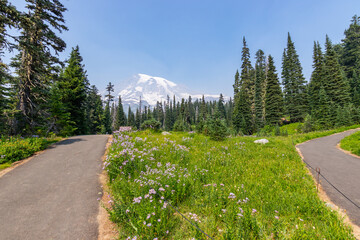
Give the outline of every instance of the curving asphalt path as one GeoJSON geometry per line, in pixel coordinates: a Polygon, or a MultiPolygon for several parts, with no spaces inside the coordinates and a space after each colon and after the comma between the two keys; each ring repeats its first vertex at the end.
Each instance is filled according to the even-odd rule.
{"type": "Polygon", "coordinates": [[[98,233],[97,215],[99,205],[97,199],[101,190],[98,175],[101,171],[101,158],[104,153],[108,135],[96,135],[94,136],[78,136],[70,138],[53,145],[52,147],[28,162],[14,169],[0,178],[0,240],[55,239],[82,239],[86,240],[97,239],[98,233]]]}
{"type": "MultiPolygon", "coordinates": [[[[359,130],[360,129],[354,129],[337,134],[312,140],[298,145],[296,146],[301,152],[306,162],[314,168],[320,168],[320,172],[337,188],[360,207],[360,158],[347,154],[336,147],[341,139],[359,130]]],[[[323,188],[333,203],[345,210],[351,221],[360,227],[360,209],[344,197],[320,176],[320,181],[323,188]]],[[[316,172],[311,169],[313,175],[316,176],[316,172]]]]}

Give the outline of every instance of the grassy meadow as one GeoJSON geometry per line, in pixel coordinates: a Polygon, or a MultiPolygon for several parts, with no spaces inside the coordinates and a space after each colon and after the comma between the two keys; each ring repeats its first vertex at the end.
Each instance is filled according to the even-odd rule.
{"type": "Polygon", "coordinates": [[[350,152],[356,155],[360,156],[360,132],[357,132],[341,140],[340,145],[341,148],[350,152]]]}
{"type": "Polygon", "coordinates": [[[46,138],[32,137],[28,138],[14,137],[6,137],[0,138],[0,170],[9,167],[12,163],[26,158],[31,156],[36,152],[46,149],[49,145],[56,142],[60,140],[60,138],[52,137],[54,138],[46,138]]]}
{"type": "Polygon", "coordinates": [[[292,144],[357,127],[353,126],[334,130],[291,135],[287,137],[267,137],[269,144],[254,144],[255,137],[231,137],[222,142],[211,141],[208,137],[194,133],[173,133],[166,135],[149,131],[116,133],[104,166],[108,172],[112,198],[111,220],[118,224],[120,231],[120,239],[132,238],[143,239],[207,239],[207,237],[195,228],[169,205],[176,207],[181,213],[214,239],[354,239],[350,228],[346,226],[337,213],[331,210],[318,198],[315,185],[304,164],[292,144]]]}

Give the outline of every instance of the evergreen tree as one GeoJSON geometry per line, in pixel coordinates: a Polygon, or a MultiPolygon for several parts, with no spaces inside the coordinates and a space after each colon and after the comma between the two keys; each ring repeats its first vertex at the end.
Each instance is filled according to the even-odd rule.
{"type": "Polygon", "coordinates": [[[106,103],[105,106],[104,114],[103,118],[103,122],[102,133],[105,134],[110,134],[112,133],[111,124],[112,124],[111,119],[110,107],[108,103],[106,103]]]}
{"type": "Polygon", "coordinates": [[[339,63],[337,55],[334,50],[331,42],[328,36],[326,36],[326,49],[324,67],[324,86],[326,93],[330,99],[335,105],[339,105],[344,106],[350,102],[349,85],[342,73],[341,67],[339,63]]]}
{"type": "Polygon", "coordinates": [[[135,116],[131,109],[130,105],[128,109],[127,125],[127,126],[136,127],[135,122],[135,116]]]}
{"type": "Polygon", "coordinates": [[[191,96],[189,96],[188,101],[188,110],[190,117],[189,123],[192,124],[196,123],[195,122],[195,111],[194,104],[193,104],[191,96]]]}
{"type": "Polygon", "coordinates": [[[76,130],[76,123],[71,120],[71,115],[66,105],[62,100],[62,89],[60,88],[58,83],[54,83],[50,91],[50,98],[48,102],[49,106],[50,113],[48,120],[49,123],[48,132],[52,132],[61,136],[69,136],[73,135],[76,130]]]}
{"type": "Polygon", "coordinates": [[[114,97],[112,94],[114,91],[114,86],[110,81],[106,88],[107,94],[105,96],[106,100],[107,98],[107,103],[110,105],[111,102],[113,101],[114,97]]]}
{"type": "Polygon", "coordinates": [[[164,126],[166,131],[170,131],[172,128],[172,109],[171,105],[172,105],[170,101],[169,102],[169,98],[168,101],[165,107],[165,126],[164,126]]]}
{"type": "Polygon", "coordinates": [[[66,45],[64,41],[55,34],[54,30],[61,32],[68,29],[64,24],[63,12],[67,9],[57,0],[26,0],[28,12],[22,14],[20,20],[21,34],[18,40],[18,49],[20,53],[15,60],[14,65],[19,78],[14,78],[19,81],[14,83],[19,87],[19,108],[22,114],[23,129],[27,129],[26,132],[32,132],[43,123],[44,118],[47,114],[48,108],[44,107],[46,103],[45,99],[49,98],[49,90],[50,80],[55,73],[54,64],[61,63],[57,57],[57,54],[65,49],[66,45]]]}
{"type": "Polygon", "coordinates": [[[148,118],[147,109],[148,109],[146,105],[144,108],[144,112],[143,110],[141,118],[141,123],[142,123],[147,120],[148,120],[148,118]]]}
{"type": "Polygon", "coordinates": [[[138,129],[140,129],[141,121],[141,114],[139,110],[139,109],[136,110],[135,119],[135,127],[138,129]]]}
{"type": "Polygon", "coordinates": [[[277,124],[279,123],[282,116],[283,106],[283,102],[282,93],[280,85],[276,71],[273,59],[271,55],[269,55],[268,60],[267,73],[266,78],[267,86],[266,84],[265,105],[265,118],[266,124],[273,125],[277,124]]]}
{"type": "Polygon", "coordinates": [[[117,111],[117,107],[114,101],[111,106],[110,110],[111,128],[112,130],[116,130],[117,129],[116,122],[117,111]]]}
{"type": "Polygon", "coordinates": [[[88,129],[87,122],[86,106],[87,102],[87,91],[89,83],[87,79],[86,72],[82,63],[83,60],[81,56],[79,50],[79,46],[73,48],[69,59],[67,62],[67,66],[64,70],[61,76],[61,79],[59,83],[59,89],[61,92],[61,100],[64,104],[67,110],[70,114],[70,118],[71,122],[75,123],[76,130],[73,134],[87,134],[88,129]]]}
{"type": "Polygon", "coordinates": [[[264,109],[264,86],[266,70],[266,65],[264,52],[262,50],[258,50],[256,53],[255,75],[255,94],[254,98],[255,110],[255,128],[258,129],[262,128],[264,125],[264,115],[263,117],[264,109]]]}
{"type": "Polygon", "coordinates": [[[20,19],[20,14],[14,6],[6,0],[1,0],[0,3],[0,61],[3,65],[3,62],[1,58],[3,54],[5,49],[10,50],[15,46],[8,40],[8,37],[14,39],[14,37],[10,35],[7,31],[8,28],[14,28],[18,29],[20,27],[18,26],[20,19]]]}
{"type": "Polygon", "coordinates": [[[90,134],[94,134],[101,133],[102,127],[102,121],[103,111],[101,97],[98,93],[98,92],[97,88],[93,85],[92,85],[88,94],[87,105],[87,109],[89,120],[89,132],[90,134]]]}
{"type": "Polygon", "coordinates": [[[20,18],[20,14],[13,5],[9,4],[7,0],[1,0],[0,5],[0,135],[4,134],[8,128],[7,119],[6,115],[9,115],[7,113],[10,108],[10,98],[9,88],[5,86],[8,84],[11,79],[9,72],[8,66],[3,62],[2,58],[4,54],[5,50],[12,50],[13,44],[9,41],[7,36],[10,36],[12,38],[7,31],[8,28],[18,28],[19,18],[20,18]]]}
{"type": "Polygon", "coordinates": [[[7,67],[0,62],[0,135],[4,134],[6,130],[7,126],[6,121],[6,112],[9,108],[10,101],[9,96],[9,90],[6,86],[10,78],[7,67]]]}
{"type": "Polygon", "coordinates": [[[207,109],[205,99],[203,94],[202,97],[200,107],[200,114],[199,112],[200,117],[200,121],[204,121],[206,120],[206,116],[208,112],[207,109]]]}
{"type": "Polygon", "coordinates": [[[312,113],[319,110],[320,100],[320,90],[322,86],[324,86],[323,78],[324,70],[324,59],[319,42],[314,42],[313,57],[313,67],[314,69],[312,73],[309,85],[309,102],[311,113],[312,113]]]}
{"type": "Polygon", "coordinates": [[[305,116],[307,111],[306,94],[306,83],[302,73],[302,68],[299,59],[299,57],[296,52],[294,44],[291,39],[289,32],[288,34],[287,46],[284,52],[283,56],[282,69],[282,76],[284,88],[285,111],[290,117],[291,122],[295,122],[302,121],[305,116]]]}
{"type": "Polygon", "coordinates": [[[237,95],[240,89],[240,75],[237,69],[235,76],[235,82],[233,86],[234,92],[234,96],[238,96],[237,95]]]}
{"type": "Polygon", "coordinates": [[[220,94],[219,100],[217,106],[218,111],[219,115],[219,118],[224,119],[226,119],[227,116],[224,104],[224,98],[222,94],[220,94]]]}
{"type": "Polygon", "coordinates": [[[234,121],[234,126],[237,131],[241,130],[244,134],[251,134],[254,129],[253,124],[252,106],[254,99],[254,92],[253,69],[250,60],[250,53],[245,38],[243,38],[242,61],[240,80],[240,87],[239,91],[235,97],[235,102],[233,119],[234,121]]]}
{"type": "Polygon", "coordinates": [[[17,28],[20,14],[15,7],[10,4],[5,0],[2,0],[0,6],[0,135],[5,133],[7,126],[6,122],[7,118],[6,117],[7,113],[6,112],[9,108],[10,101],[9,96],[9,88],[5,85],[9,83],[11,78],[8,67],[3,61],[2,59],[5,50],[12,50],[13,45],[8,39],[9,33],[7,32],[7,28],[17,28]]]}
{"type": "Polygon", "coordinates": [[[348,80],[350,84],[350,92],[352,101],[356,106],[360,106],[360,18],[356,14],[352,19],[351,23],[348,29],[346,29],[344,33],[345,35],[345,39],[343,39],[343,53],[341,59],[342,64],[344,67],[345,75],[348,80]]]}
{"type": "Polygon", "coordinates": [[[321,128],[325,128],[330,127],[332,122],[330,108],[331,104],[329,99],[323,86],[321,86],[319,91],[319,95],[318,97],[319,99],[317,104],[313,111],[313,113],[316,122],[320,129],[321,128]]]}
{"type": "Polygon", "coordinates": [[[227,126],[231,127],[232,125],[232,115],[234,110],[234,106],[232,98],[230,98],[229,102],[225,103],[227,104],[225,105],[227,110],[226,111],[227,115],[226,120],[227,118],[227,126]]]}

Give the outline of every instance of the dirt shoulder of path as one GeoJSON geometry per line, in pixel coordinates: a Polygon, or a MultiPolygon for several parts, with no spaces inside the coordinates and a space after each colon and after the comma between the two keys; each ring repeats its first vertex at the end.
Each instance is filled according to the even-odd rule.
{"type": "MultiPolygon", "coordinates": [[[[118,234],[119,236],[118,230],[116,224],[112,222],[109,218],[109,214],[106,209],[107,209],[111,208],[111,204],[108,202],[112,199],[110,199],[109,188],[107,182],[108,177],[107,173],[104,169],[100,175],[99,173],[99,181],[100,181],[103,192],[102,198],[99,202],[99,212],[97,218],[99,228],[98,229],[98,240],[110,240],[117,239],[118,234]]],[[[108,142],[106,145],[106,150],[104,155],[102,158],[102,163],[104,162],[109,151],[109,147],[110,147],[112,140],[112,135],[108,138],[108,142]]]]}
{"type": "MultiPolygon", "coordinates": [[[[353,234],[357,240],[360,240],[360,227],[353,223],[351,221],[345,211],[338,206],[332,202],[322,187],[319,183],[318,194],[320,200],[326,202],[328,207],[335,211],[343,218],[345,223],[349,225],[353,230],[353,234]]],[[[317,184],[317,181],[309,169],[310,168],[307,168],[307,172],[312,178],[315,184],[317,184]]],[[[303,160],[304,158],[301,152],[297,146],[298,144],[295,147],[298,153],[302,159],[303,160]]],[[[347,151],[342,150],[345,152],[347,151]]]]}

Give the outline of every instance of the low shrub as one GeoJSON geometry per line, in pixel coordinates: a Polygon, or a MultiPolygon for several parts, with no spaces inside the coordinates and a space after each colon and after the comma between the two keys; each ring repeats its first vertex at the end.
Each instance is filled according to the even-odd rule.
{"type": "Polygon", "coordinates": [[[11,137],[7,138],[0,138],[0,164],[7,163],[11,163],[28,157],[32,155],[36,152],[44,149],[50,144],[58,141],[58,139],[54,138],[49,139],[36,137],[27,138],[15,137],[11,137]]]}
{"type": "Polygon", "coordinates": [[[152,119],[144,121],[141,125],[141,129],[143,130],[148,129],[152,129],[158,131],[160,129],[161,125],[162,124],[158,121],[154,119],[152,119]]]}

